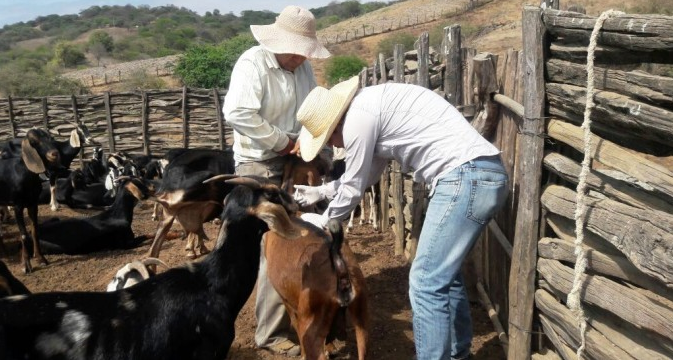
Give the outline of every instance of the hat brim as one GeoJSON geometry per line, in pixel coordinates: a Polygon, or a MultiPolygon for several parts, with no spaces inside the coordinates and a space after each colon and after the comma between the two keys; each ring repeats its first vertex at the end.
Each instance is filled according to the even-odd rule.
{"type": "MultiPolygon", "coordinates": [[[[336,85],[331,90],[341,91],[340,87],[344,87],[346,92],[344,97],[341,102],[339,111],[331,114],[328,113],[323,116],[330,116],[324,121],[331,121],[328,130],[314,137],[303,125],[298,138],[300,146],[300,153],[303,160],[307,162],[313,160],[326,144],[343,116],[348,108],[358,89],[359,82],[357,75],[349,80],[336,85]]],[[[329,109],[328,104],[306,104],[306,100],[302,107],[306,105],[313,105],[323,109],[329,109]]]]}
{"type": "Polygon", "coordinates": [[[301,55],[307,58],[316,58],[321,59],[330,57],[331,53],[315,38],[290,32],[274,24],[268,25],[251,25],[250,28],[253,35],[260,45],[270,52],[278,54],[294,54],[301,55]]]}

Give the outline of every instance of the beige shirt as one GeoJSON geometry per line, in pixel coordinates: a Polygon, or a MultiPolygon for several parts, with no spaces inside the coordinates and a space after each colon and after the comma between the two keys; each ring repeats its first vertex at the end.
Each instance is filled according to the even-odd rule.
{"type": "Polygon", "coordinates": [[[290,138],[296,139],[302,125],[296,120],[296,112],[308,94],[317,84],[309,61],[305,61],[292,73],[281,68],[274,54],[256,45],[242,54],[234,66],[229,87],[223,106],[224,119],[234,130],[234,158],[237,164],[270,159],[278,156],[276,152],[286,148],[290,138]]]}

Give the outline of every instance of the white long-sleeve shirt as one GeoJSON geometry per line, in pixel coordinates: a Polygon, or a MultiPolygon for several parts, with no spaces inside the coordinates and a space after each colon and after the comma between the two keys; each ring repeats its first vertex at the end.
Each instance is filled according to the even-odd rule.
{"type": "Polygon", "coordinates": [[[234,158],[237,163],[266,160],[278,156],[275,151],[280,151],[286,147],[290,138],[296,139],[301,126],[296,119],[296,112],[308,94],[317,84],[310,63],[306,60],[292,73],[281,68],[274,54],[257,45],[242,54],[234,66],[228,91],[223,106],[223,113],[226,121],[234,130],[234,158]]]}
{"type": "Polygon", "coordinates": [[[363,88],[356,94],[346,114],[343,127],[343,137],[346,154],[346,171],[340,178],[327,184],[327,193],[336,194],[323,215],[326,224],[328,218],[344,219],[359,202],[366,188],[378,181],[388,161],[393,159],[400,163],[402,172],[413,172],[414,181],[429,183],[434,188],[438,179],[463,163],[481,156],[499,155],[499,150],[479,134],[459,112],[456,108],[434,92],[416,85],[391,83],[363,88]]]}

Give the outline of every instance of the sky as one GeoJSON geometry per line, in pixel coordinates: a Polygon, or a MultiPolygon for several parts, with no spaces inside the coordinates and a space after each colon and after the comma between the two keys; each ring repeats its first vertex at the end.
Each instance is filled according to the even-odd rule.
{"type": "Polygon", "coordinates": [[[279,14],[286,5],[297,5],[309,9],[328,5],[333,0],[171,0],[50,0],[0,0],[0,27],[9,24],[13,24],[21,21],[26,22],[34,19],[39,16],[76,14],[92,6],[117,5],[123,6],[129,4],[135,6],[146,5],[152,7],[171,5],[182,7],[192,10],[202,15],[207,11],[217,9],[224,14],[231,12],[238,16],[243,10],[270,10],[279,14]]]}

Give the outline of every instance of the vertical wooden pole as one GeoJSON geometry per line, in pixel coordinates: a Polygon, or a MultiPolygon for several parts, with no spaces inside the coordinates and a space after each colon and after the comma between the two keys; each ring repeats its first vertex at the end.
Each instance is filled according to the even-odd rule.
{"type": "Polygon", "coordinates": [[[362,88],[366,87],[368,83],[367,78],[368,74],[368,70],[367,67],[363,67],[359,75],[360,83],[360,88],[362,88]]]}
{"type": "Polygon", "coordinates": [[[142,104],[141,113],[141,129],[142,133],[143,149],[144,155],[150,156],[149,137],[149,129],[148,125],[149,111],[148,106],[149,104],[148,97],[145,91],[141,91],[141,100],[142,104]]]}
{"type": "Polygon", "coordinates": [[[109,152],[111,153],[116,152],[116,149],[114,135],[114,128],[112,120],[111,109],[110,92],[106,91],[104,95],[104,101],[106,116],[108,139],[109,152]]]}
{"type": "MultiPolygon", "coordinates": [[[[391,179],[393,191],[393,206],[395,221],[395,242],[394,251],[395,255],[399,256],[404,254],[405,238],[405,222],[403,210],[406,202],[404,195],[404,183],[400,165],[396,160],[392,162],[391,179]]],[[[404,83],[405,79],[404,68],[405,68],[404,47],[400,44],[396,44],[394,48],[394,76],[393,81],[397,83],[404,83]]]]}
{"type": "MultiPolygon", "coordinates": [[[[74,123],[78,125],[79,125],[79,116],[77,106],[77,100],[75,95],[72,95],[71,98],[73,115],[74,123]]],[[[84,145],[82,144],[79,152],[79,156],[80,168],[84,167],[83,166],[83,161],[84,145]]]]}
{"type": "MultiPolygon", "coordinates": [[[[390,190],[390,169],[387,165],[382,174],[379,182],[380,190],[380,202],[379,206],[380,210],[380,228],[383,233],[388,232],[389,220],[389,205],[388,198],[390,190]]],[[[381,52],[378,59],[380,75],[380,79],[379,84],[387,82],[387,70],[385,64],[385,55],[381,52]]]]}
{"type": "Polygon", "coordinates": [[[182,120],[183,142],[183,148],[188,148],[189,144],[188,121],[188,113],[187,108],[188,104],[187,93],[187,87],[183,85],[182,94],[182,120]]]}
{"type": "Polygon", "coordinates": [[[455,106],[462,104],[462,84],[463,76],[461,58],[461,29],[460,25],[452,25],[444,28],[443,50],[445,66],[444,87],[444,92],[448,102],[455,106]]]}
{"type": "Polygon", "coordinates": [[[224,120],[222,111],[222,107],[219,94],[216,88],[214,88],[213,91],[214,104],[216,109],[216,119],[218,124],[219,138],[219,142],[220,150],[224,150],[226,146],[225,140],[224,127],[224,120]]]}
{"type": "Polygon", "coordinates": [[[45,128],[46,131],[49,132],[48,117],[48,106],[47,97],[43,97],[42,100],[42,108],[43,120],[43,124],[45,128]]]}
{"type": "Polygon", "coordinates": [[[430,88],[429,63],[429,37],[428,32],[423,32],[420,36],[417,43],[417,48],[416,46],[418,60],[417,81],[418,85],[426,88],[430,88]]]}
{"type": "Polygon", "coordinates": [[[523,50],[525,68],[523,73],[525,94],[524,100],[525,116],[523,120],[519,162],[519,195],[512,260],[509,283],[509,335],[510,345],[508,353],[508,360],[526,360],[531,358],[531,338],[536,271],[537,245],[539,235],[541,176],[544,139],[540,136],[544,128],[544,79],[543,66],[545,61],[543,48],[545,32],[540,7],[526,6],[523,12],[523,50]]]}
{"type": "Polygon", "coordinates": [[[9,121],[10,129],[12,138],[15,138],[17,134],[16,132],[16,128],[15,124],[13,106],[12,97],[8,95],[8,103],[9,121]]]}

